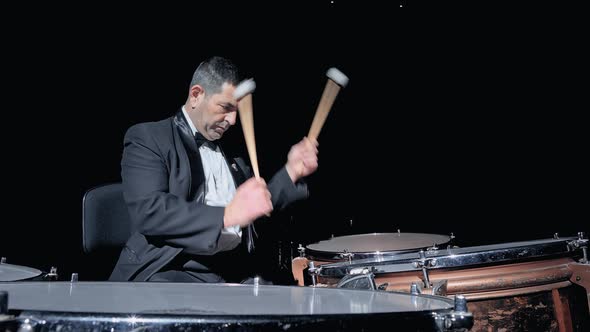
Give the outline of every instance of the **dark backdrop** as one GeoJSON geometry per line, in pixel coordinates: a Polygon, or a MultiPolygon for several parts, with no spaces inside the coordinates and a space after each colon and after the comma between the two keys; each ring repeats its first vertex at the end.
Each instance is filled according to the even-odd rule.
{"type": "MultiPolygon", "coordinates": [[[[120,180],[120,161],[124,131],[134,123],[168,118],[185,100],[192,72],[203,58],[217,54],[230,57],[258,84],[253,97],[257,150],[262,175],[267,178],[284,163],[289,147],[306,135],[325,84],[327,69],[334,65],[350,77],[350,84],[340,92],[320,136],[320,168],[309,180],[311,197],[284,212],[282,227],[262,226],[266,242],[307,244],[334,236],[393,231],[445,234],[454,233],[460,245],[473,245],[551,237],[556,231],[565,236],[588,230],[587,126],[585,92],[575,84],[582,59],[587,59],[573,36],[542,27],[505,30],[444,23],[438,24],[387,17],[362,16],[356,9],[322,5],[316,8],[275,8],[268,14],[227,16],[221,8],[205,16],[204,9],[192,8],[177,12],[154,7],[129,10],[108,8],[74,9],[75,15],[46,16],[42,10],[29,15],[34,27],[19,22],[6,42],[4,123],[4,216],[1,229],[0,252],[11,263],[47,270],[55,265],[66,279],[71,272],[79,272],[81,280],[95,278],[98,267],[81,250],[81,205],[84,192],[94,186],[120,180]]],[[[225,146],[242,144],[243,138],[239,124],[227,134],[225,146]]]]}

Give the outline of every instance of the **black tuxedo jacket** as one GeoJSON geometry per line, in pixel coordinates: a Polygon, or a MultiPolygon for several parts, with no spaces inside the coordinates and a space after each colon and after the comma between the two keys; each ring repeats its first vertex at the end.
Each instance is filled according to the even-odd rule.
{"type": "MultiPolygon", "coordinates": [[[[124,149],[121,164],[124,196],[133,225],[134,230],[122,251],[118,261],[110,277],[111,281],[145,281],[180,254],[197,257],[207,255],[215,248],[223,226],[224,208],[205,205],[204,176],[202,162],[194,137],[183,112],[179,111],[175,116],[161,121],[137,124],[128,129],[124,139],[124,149]]],[[[307,186],[303,183],[293,184],[283,166],[267,184],[271,193],[273,206],[275,211],[282,209],[292,202],[307,197],[307,186]]],[[[231,158],[225,156],[237,186],[253,175],[242,158],[231,158]]],[[[247,228],[243,230],[242,242],[252,239],[247,228]]]]}

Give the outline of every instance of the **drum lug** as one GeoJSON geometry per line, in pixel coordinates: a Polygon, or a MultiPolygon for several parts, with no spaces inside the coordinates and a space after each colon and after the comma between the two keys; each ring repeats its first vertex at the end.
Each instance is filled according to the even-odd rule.
{"type": "Polygon", "coordinates": [[[51,267],[50,272],[43,276],[43,279],[46,280],[52,281],[56,281],[58,280],[58,276],[57,269],[56,267],[51,267]]]}
{"type": "Polygon", "coordinates": [[[23,318],[25,319],[20,319],[20,322],[19,327],[17,331],[19,332],[23,332],[36,331],[39,324],[44,324],[43,321],[38,321],[34,319],[28,318],[23,318]]]}
{"type": "Polygon", "coordinates": [[[437,262],[436,258],[426,258],[426,254],[424,250],[420,250],[419,252],[420,258],[412,264],[414,268],[422,270],[424,279],[424,287],[426,288],[430,288],[431,286],[428,273],[428,268],[433,267],[437,265],[437,262]]]}
{"type": "Polygon", "coordinates": [[[438,251],[439,248],[436,243],[432,243],[434,244],[432,246],[427,248],[426,251],[430,251],[429,252],[433,251],[435,251],[433,252],[438,251]]]}
{"type": "Polygon", "coordinates": [[[299,253],[300,257],[304,257],[305,255],[305,248],[301,245],[303,244],[299,244],[298,248],[297,249],[299,253]]]}
{"type": "Polygon", "coordinates": [[[315,265],[313,261],[309,261],[307,271],[310,276],[311,276],[312,286],[316,286],[317,284],[317,276],[319,273],[319,267],[315,267],[315,265]]]}
{"type": "Polygon", "coordinates": [[[580,249],[582,250],[582,257],[579,261],[579,263],[586,264],[588,264],[588,254],[587,250],[588,244],[588,240],[583,232],[578,232],[578,239],[573,240],[568,242],[568,246],[572,251],[580,249]]]}
{"type": "Polygon", "coordinates": [[[354,258],[354,253],[349,252],[348,250],[344,250],[344,252],[339,254],[339,257],[343,259],[347,259],[349,263],[352,262],[353,256],[354,258]]]}
{"type": "Polygon", "coordinates": [[[462,295],[455,295],[454,309],[448,312],[438,313],[434,313],[434,317],[438,327],[439,331],[468,331],[473,325],[473,314],[467,311],[467,305],[465,297],[462,295]]]}
{"type": "Polygon", "coordinates": [[[454,241],[456,237],[452,231],[449,236],[449,241],[447,245],[447,249],[457,248],[454,241]]]}

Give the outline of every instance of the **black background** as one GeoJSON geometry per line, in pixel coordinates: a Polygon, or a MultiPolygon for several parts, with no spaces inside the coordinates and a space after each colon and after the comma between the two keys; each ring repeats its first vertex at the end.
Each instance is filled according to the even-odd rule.
{"type": "MultiPolygon", "coordinates": [[[[81,250],[81,202],[86,190],[104,183],[119,181],[123,134],[131,124],[170,117],[185,101],[191,76],[199,62],[212,55],[231,57],[258,86],[253,96],[257,150],[262,175],[268,179],[285,161],[289,147],[306,135],[326,81],[327,68],[337,67],[350,78],[349,85],[340,92],[320,136],[320,168],[309,180],[311,199],[295,205],[282,216],[287,220],[281,227],[264,229],[265,241],[307,244],[339,235],[397,231],[442,234],[454,233],[460,245],[474,245],[552,237],[556,231],[565,236],[588,230],[588,153],[587,90],[576,82],[587,80],[587,58],[574,22],[564,26],[553,21],[526,24],[490,19],[486,22],[445,20],[434,22],[376,8],[324,3],[264,8],[184,8],[172,11],[155,5],[130,8],[37,8],[17,12],[23,18],[5,26],[3,129],[4,214],[0,242],[0,254],[11,263],[46,270],[55,265],[64,277],[76,271],[82,280],[95,278],[98,268],[81,250]]],[[[239,123],[224,137],[224,146],[237,146],[246,155],[239,123]]]]}

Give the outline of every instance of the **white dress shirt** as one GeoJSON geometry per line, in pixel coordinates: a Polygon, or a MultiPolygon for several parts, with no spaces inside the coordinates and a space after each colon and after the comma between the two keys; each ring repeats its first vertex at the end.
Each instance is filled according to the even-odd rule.
{"type": "MultiPolygon", "coordinates": [[[[226,161],[219,147],[213,149],[208,144],[204,144],[199,147],[199,150],[202,161],[205,178],[205,204],[211,206],[226,206],[232,199],[235,194],[236,188],[234,181],[226,161]]],[[[237,226],[227,227],[223,229],[219,238],[216,249],[210,254],[233,249],[240,243],[242,232],[240,227],[236,225],[237,226]]],[[[183,105],[182,111],[194,135],[197,131],[183,105]]]]}

